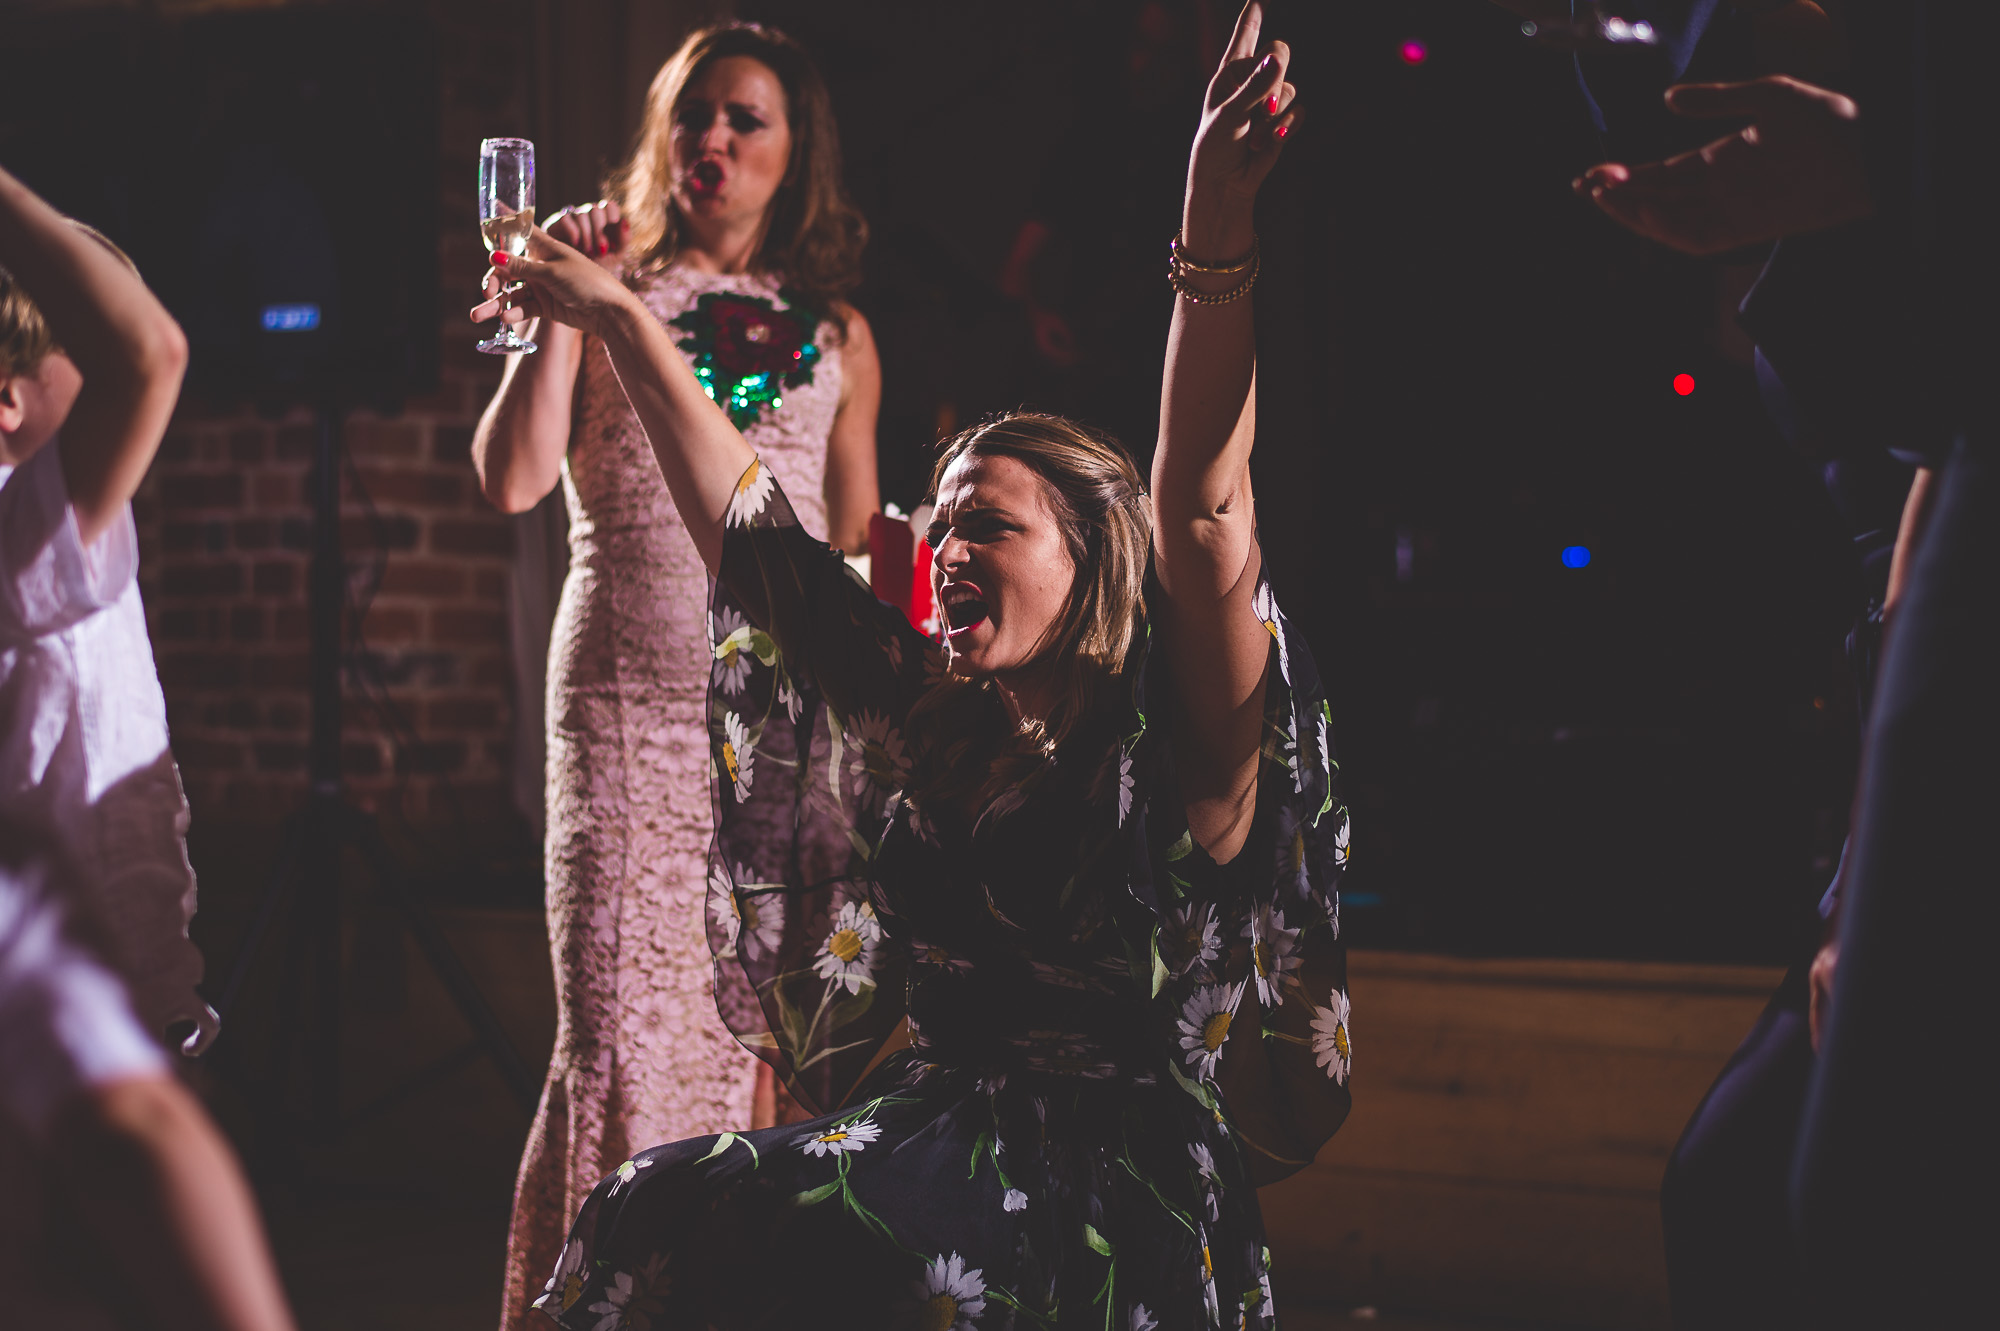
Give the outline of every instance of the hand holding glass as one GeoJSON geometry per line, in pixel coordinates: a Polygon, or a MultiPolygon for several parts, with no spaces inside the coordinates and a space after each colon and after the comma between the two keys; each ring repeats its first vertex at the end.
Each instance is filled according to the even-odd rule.
{"type": "MultiPolygon", "coordinates": [[[[531,141],[517,138],[490,138],[482,141],[479,173],[481,234],[489,250],[517,256],[525,253],[535,217],[534,147],[531,141]]],[[[531,353],[538,349],[534,342],[521,338],[504,319],[496,336],[478,344],[477,350],[490,354],[531,353]]],[[[505,297],[507,288],[503,285],[503,311],[512,307],[505,297]]]]}

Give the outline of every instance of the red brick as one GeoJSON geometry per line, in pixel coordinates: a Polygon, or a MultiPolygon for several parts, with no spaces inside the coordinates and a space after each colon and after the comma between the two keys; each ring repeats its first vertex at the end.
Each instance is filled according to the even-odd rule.
{"type": "Polygon", "coordinates": [[[513,532],[499,516],[486,519],[440,519],[432,523],[429,546],[432,552],[471,555],[508,556],[514,552],[513,532]]]}
{"type": "Polygon", "coordinates": [[[253,749],[258,770],[268,772],[280,772],[301,770],[306,766],[307,746],[301,742],[282,740],[263,740],[255,742],[253,749]]]}
{"type": "Polygon", "coordinates": [[[235,595],[241,591],[243,582],[241,565],[233,563],[197,564],[181,563],[167,567],[161,581],[161,595],[169,597],[187,596],[206,597],[235,595]]]}
{"type": "Polygon", "coordinates": [[[471,446],[474,432],[473,427],[438,425],[433,430],[433,457],[437,462],[469,467],[471,446]]]}
{"type": "Polygon", "coordinates": [[[309,502],[305,477],[297,474],[262,472],[255,476],[252,485],[253,504],[260,509],[295,507],[309,502]]]}
{"type": "Polygon", "coordinates": [[[418,543],[419,526],[414,518],[398,513],[377,514],[374,519],[358,516],[344,517],[341,524],[341,537],[343,544],[350,552],[376,549],[399,550],[414,549],[418,543]]]}
{"type": "Polygon", "coordinates": [[[239,655],[230,652],[166,651],[158,654],[157,661],[162,684],[167,687],[222,688],[233,687],[242,679],[243,661],[239,655]]]}
{"type": "Polygon", "coordinates": [[[473,663],[468,674],[468,682],[476,686],[511,687],[513,683],[512,659],[504,655],[487,655],[473,663]]]}
{"type": "Polygon", "coordinates": [[[238,464],[251,464],[263,462],[268,451],[269,431],[263,427],[249,426],[231,431],[228,438],[228,455],[231,462],[238,464]]]}
{"type": "Polygon", "coordinates": [[[311,461],[317,448],[319,426],[315,423],[285,425],[276,430],[274,438],[274,454],[280,461],[311,461]]]}
{"type": "Polygon", "coordinates": [[[275,526],[269,519],[241,519],[233,524],[232,532],[234,548],[241,550],[261,550],[271,548],[275,543],[275,526]]]}
{"type": "Polygon", "coordinates": [[[421,741],[414,745],[400,748],[397,753],[399,771],[415,773],[447,773],[462,770],[465,765],[468,753],[467,745],[461,741],[449,740],[445,741],[421,741]]]}
{"type": "Polygon", "coordinates": [[[438,608],[431,613],[431,631],[433,641],[442,644],[467,643],[503,643],[507,641],[508,625],[506,616],[498,611],[463,608],[438,608]]]}
{"type": "Polygon", "coordinates": [[[202,548],[204,540],[202,523],[190,521],[176,521],[162,524],[162,543],[165,550],[171,553],[191,552],[202,548]]]}
{"type": "Polygon", "coordinates": [[[303,651],[253,656],[248,661],[249,682],[260,687],[304,688],[309,682],[309,659],[303,651]]]}
{"type": "Polygon", "coordinates": [[[256,606],[236,606],[229,611],[229,636],[235,642],[257,642],[264,638],[266,629],[265,612],[256,606]]]}
{"type": "Polygon", "coordinates": [[[390,559],[379,588],[381,595],[444,598],[462,597],[465,591],[466,573],[462,567],[447,562],[410,558],[390,559]]]}
{"type": "Polygon", "coordinates": [[[241,474],[230,472],[169,474],[162,477],[161,501],[171,509],[220,508],[241,507],[244,496],[244,479],[241,474]]]}
{"type": "Polygon", "coordinates": [[[205,634],[204,615],[194,608],[174,608],[161,611],[155,615],[152,631],[153,636],[160,639],[186,641],[201,639],[205,634]]]}
{"type": "Polygon", "coordinates": [[[269,729],[280,731],[297,731],[306,726],[309,719],[306,707],[297,700],[284,699],[272,703],[267,710],[267,725],[269,729]]]}
{"type": "Polygon", "coordinates": [[[349,452],[357,457],[416,457],[421,453],[422,427],[413,421],[396,421],[357,420],[348,422],[344,435],[344,441],[349,452]]]}
{"type": "Polygon", "coordinates": [[[299,584],[301,567],[297,562],[270,560],[257,563],[252,570],[252,588],[258,595],[290,596],[299,584]]]}
{"type": "Polygon", "coordinates": [[[362,741],[348,741],[341,746],[341,766],[343,772],[352,775],[374,775],[383,772],[385,765],[380,744],[362,741]]]}
{"type": "Polygon", "coordinates": [[[241,770],[246,764],[245,746],[240,742],[194,737],[176,737],[170,745],[175,760],[183,769],[201,772],[228,772],[241,770]]]}
{"type": "Polygon", "coordinates": [[[395,469],[366,468],[361,471],[361,484],[375,502],[382,504],[429,506],[450,506],[462,504],[465,493],[464,479],[460,474],[424,469],[395,469]]]}
{"type": "Polygon", "coordinates": [[[479,732],[491,730],[500,725],[500,710],[498,704],[490,699],[475,697],[450,697],[430,700],[425,713],[428,728],[434,731],[443,730],[466,732],[479,732]]]}
{"type": "Polygon", "coordinates": [[[170,431],[164,436],[156,453],[155,466],[163,464],[170,466],[182,464],[192,461],[195,455],[195,437],[188,431],[175,429],[170,431]]]}
{"type": "Polygon", "coordinates": [[[363,623],[363,631],[370,642],[376,644],[398,644],[416,642],[420,632],[419,613],[414,609],[386,607],[377,605],[370,608],[363,623]]]}
{"type": "Polygon", "coordinates": [[[429,393],[409,399],[405,409],[413,413],[448,415],[459,415],[469,411],[469,397],[463,376],[448,373],[441,376],[439,385],[429,393]]]}
{"type": "Polygon", "coordinates": [[[499,570],[489,569],[481,569],[475,573],[475,590],[478,597],[485,600],[505,600],[508,592],[508,582],[507,575],[499,570]]]}
{"type": "Polygon", "coordinates": [[[256,704],[241,694],[209,703],[203,709],[203,722],[211,727],[248,730],[257,728],[258,718],[256,704]]]}

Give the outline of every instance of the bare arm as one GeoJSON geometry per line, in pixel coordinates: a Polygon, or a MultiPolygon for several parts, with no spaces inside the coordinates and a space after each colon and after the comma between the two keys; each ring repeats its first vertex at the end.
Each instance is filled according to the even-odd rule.
{"type": "Polygon", "coordinates": [[[49,1145],[50,1158],[67,1196],[96,1231],[114,1265],[130,1281],[151,1315],[148,1324],[180,1331],[287,1331],[295,1325],[268,1249],[256,1205],[233,1154],[195,1098],[170,1076],[128,1078],[86,1091],[64,1116],[49,1145]]]}
{"type": "Polygon", "coordinates": [[[1927,527],[1935,494],[1935,472],[1933,468],[1921,467],[1916,470],[1907,497],[1891,559],[1891,564],[1884,597],[1883,614],[1885,621],[1892,615],[1906,587],[1917,548],[1927,527]]]}
{"type": "Polygon", "coordinates": [[[472,444],[472,459],[487,500],[504,513],[520,513],[532,508],[556,487],[568,444],[575,382],[581,365],[583,335],[573,328],[546,320],[532,322],[524,335],[541,347],[534,355],[518,353],[508,356],[500,386],[478,421],[472,444]]]}
{"type": "MultiPolygon", "coordinates": [[[[660,323],[623,284],[586,256],[537,229],[531,236],[528,255],[506,264],[506,277],[524,284],[507,316],[517,321],[546,316],[601,338],[621,385],[648,436],[668,489],[706,565],[714,572],[720,560],[724,516],[738,485],[757,455],[704,390],[660,323]]],[[[470,311],[475,323],[499,317],[501,301],[495,296],[470,311]]]]}
{"type": "Polygon", "coordinates": [[[859,311],[850,309],[846,313],[845,371],[842,396],[828,441],[824,480],[829,543],[852,557],[868,553],[869,518],[880,510],[876,447],[876,432],[881,393],[881,374],[879,358],[870,327],[859,311]]]}
{"type": "Polygon", "coordinates": [[[120,257],[69,222],[0,168],[0,260],[33,297],[60,345],[82,374],[84,386],[61,429],[61,465],[81,537],[89,545],[117,519],[140,486],[170,420],[187,362],[187,343],[179,326],[137,275],[120,257]]]}
{"type": "MultiPolygon", "coordinates": [[[[522,513],[541,501],[558,483],[571,428],[574,388],[582,360],[583,334],[569,326],[547,319],[530,322],[524,336],[540,345],[538,353],[509,355],[499,389],[480,418],[472,444],[472,457],[485,497],[502,512],[522,513]]],[[[627,229],[616,203],[603,202],[564,210],[550,221],[549,234],[593,257],[613,272],[621,263],[627,229]]]]}
{"type": "MultiPolygon", "coordinates": [[[[1185,778],[1188,822],[1195,836],[1217,859],[1229,860],[1245,840],[1254,808],[1256,762],[1260,739],[1263,682],[1271,640],[1251,609],[1259,568],[1249,462],[1255,431],[1255,334],[1251,297],[1212,306],[1177,299],[1170,331],[1162,396],[1161,433],[1152,474],[1157,572],[1167,597],[1166,633],[1179,707],[1175,732],[1185,778]]],[[[1254,2],[1245,7],[1213,83],[1191,156],[1182,230],[1184,253],[1197,263],[1217,267],[1235,263],[1255,247],[1251,208],[1290,125],[1293,90],[1284,78],[1289,52],[1282,42],[1259,45],[1261,7],[1254,2]]],[[[1189,276],[1197,290],[1216,295],[1242,283],[1247,273],[1189,276]]]]}

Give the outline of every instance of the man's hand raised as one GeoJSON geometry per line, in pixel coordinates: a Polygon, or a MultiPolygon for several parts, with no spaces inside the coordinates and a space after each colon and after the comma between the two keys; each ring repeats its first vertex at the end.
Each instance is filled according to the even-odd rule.
{"type": "Polygon", "coordinates": [[[1875,208],[1866,175],[1857,106],[1843,95],[1785,76],[1772,76],[1745,83],[1680,85],[1667,91],[1667,105],[1676,114],[1693,119],[1750,118],[1750,124],[1701,148],[1661,162],[1633,165],[1605,163],[1592,167],[1572,187],[1633,232],[1690,255],[1712,255],[1797,233],[1825,229],[1869,216],[1875,208]]]}

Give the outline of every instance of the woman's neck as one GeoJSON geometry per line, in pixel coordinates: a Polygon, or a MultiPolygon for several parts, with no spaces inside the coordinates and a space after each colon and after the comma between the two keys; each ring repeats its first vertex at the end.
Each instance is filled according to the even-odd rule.
{"type": "Polygon", "coordinates": [[[1047,664],[1039,664],[1023,671],[994,676],[995,690],[1011,722],[1018,728],[1025,722],[1045,723],[1055,701],[1053,675],[1047,664]]]}
{"type": "Polygon", "coordinates": [[[769,222],[767,210],[753,217],[697,220],[683,214],[679,217],[681,238],[675,260],[678,265],[700,273],[723,274],[741,274],[749,271],[758,254],[769,222]]]}

